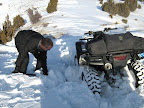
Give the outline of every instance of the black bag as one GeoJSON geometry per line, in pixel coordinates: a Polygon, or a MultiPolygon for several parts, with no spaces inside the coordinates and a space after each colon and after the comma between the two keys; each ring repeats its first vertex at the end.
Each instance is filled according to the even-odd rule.
{"type": "Polygon", "coordinates": [[[144,38],[140,37],[138,37],[134,36],[134,49],[137,50],[144,50],[144,38]]]}
{"type": "Polygon", "coordinates": [[[104,41],[104,38],[98,38],[93,40],[92,40],[87,43],[87,51],[92,55],[102,55],[107,53],[107,50],[106,45],[104,41]]]}
{"type": "Polygon", "coordinates": [[[133,35],[129,32],[125,33],[119,34],[110,34],[112,35],[105,34],[104,39],[106,44],[107,50],[108,52],[123,51],[129,50],[133,50],[134,46],[134,39],[133,35]]]}
{"type": "Polygon", "coordinates": [[[92,55],[103,55],[109,52],[123,51],[128,50],[133,50],[134,46],[134,39],[133,35],[129,32],[125,33],[119,34],[102,34],[102,35],[98,37],[94,37],[94,39],[88,42],[87,45],[87,51],[92,55]]]}

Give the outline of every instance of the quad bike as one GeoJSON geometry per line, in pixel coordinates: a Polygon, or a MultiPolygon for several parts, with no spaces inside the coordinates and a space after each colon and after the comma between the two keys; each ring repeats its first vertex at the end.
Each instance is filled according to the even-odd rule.
{"type": "Polygon", "coordinates": [[[131,69],[135,77],[135,81],[134,84],[136,88],[144,83],[144,67],[142,63],[138,62],[141,58],[142,60],[144,56],[144,38],[134,36],[129,32],[116,34],[114,33],[113,35],[112,31],[117,28],[112,29],[110,28],[105,28],[104,31],[100,31],[94,32],[90,31],[84,34],[90,35],[76,42],[76,56],[78,63],[80,67],[83,67],[82,72],[82,80],[85,80],[88,86],[94,94],[97,93],[101,93],[101,83],[99,75],[100,73],[104,72],[106,80],[112,80],[112,79],[109,75],[110,70],[114,74],[118,74],[115,72],[120,72],[114,70],[120,69],[127,66],[130,71],[131,69]],[[111,33],[107,32],[111,31],[111,33]]]}

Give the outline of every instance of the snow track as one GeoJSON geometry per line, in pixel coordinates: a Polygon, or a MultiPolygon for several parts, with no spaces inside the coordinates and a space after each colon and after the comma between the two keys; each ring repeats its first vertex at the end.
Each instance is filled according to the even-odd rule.
{"type": "MultiPolygon", "coordinates": [[[[88,87],[93,93],[94,94],[96,95],[97,93],[100,94],[101,92],[101,81],[99,76],[98,71],[97,72],[94,68],[87,66],[83,66],[82,75],[82,80],[83,80],[87,83],[88,87]]],[[[144,84],[144,65],[141,63],[137,62],[134,62],[130,63],[130,65],[132,70],[128,69],[127,71],[129,72],[126,72],[132,75],[128,75],[128,78],[132,80],[130,80],[130,85],[132,88],[133,89],[138,88],[136,87],[143,86],[144,84]],[[131,85],[132,82],[132,87],[131,85]]],[[[110,78],[109,80],[111,80],[110,78]]]]}

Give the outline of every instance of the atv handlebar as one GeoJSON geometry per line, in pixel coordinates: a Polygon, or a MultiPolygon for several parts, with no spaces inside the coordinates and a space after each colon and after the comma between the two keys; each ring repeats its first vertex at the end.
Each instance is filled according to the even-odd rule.
{"type": "Polygon", "coordinates": [[[109,32],[107,31],[118,29],[116,28],[104,28],[103,32],[104,31],[105,32],[109,32]]]}
{"type": "Polygon", "coordinates": [[[89,32],[83,34],[87,35],[86,34],[92,35],[93,33],[93,31],[88,31],[89,32]]]}
{"type": "Polygon", "coordinates": [[[93,32],[94,31],[89,31],[86,33],[84,33],[84,35],[88,34],[89,35],[93,35],[98,33],[96,32],[109,32],[107,31],[118,29],[116,28],[104,28],[104,30],[103,31],[99,31],[93,32]]]}

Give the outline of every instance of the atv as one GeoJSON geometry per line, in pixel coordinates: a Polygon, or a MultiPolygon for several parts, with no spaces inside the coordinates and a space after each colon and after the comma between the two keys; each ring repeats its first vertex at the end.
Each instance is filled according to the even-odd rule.
{"type": "Polygon", "coordinates": [[[110,77],[109,72],[112,72],[112,74],[117,75],[117,72],[120,72],[114,70],[118,70],[127,66],[130,71],[131,69],[135,77],[135,80],[134,85],[136,88],[144,83],[144,67],[142,63],[138,62],[140,60],[144,58],[144,38],[140,37],[134,36],[129,32],[123,33],[114,33],[112,32],[118,28],[106,28],[102,31],[98,31],[96,32],[90,31],[84,34],[89,36],[87,36],[81,39],[75,43],[76,45],[76,58],[79,66],[84,68],[81,68],[82,76],[82,80],[85,80],[88,86],[92,91],[94,94],[97,93],[101,93],[101,83],[99,74],[100,75],[103,71],[106,79],[110,85],[115,80],[110,77]]]}

